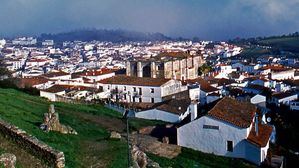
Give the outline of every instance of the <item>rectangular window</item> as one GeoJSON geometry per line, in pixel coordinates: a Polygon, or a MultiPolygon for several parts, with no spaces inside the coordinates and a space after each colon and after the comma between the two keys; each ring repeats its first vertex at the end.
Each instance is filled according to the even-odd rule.
{"type": "Polygon", "coordinates": [[[227,151],[232,152],[233,152],[233,141],[227,141],[227,151]]]}
{"type": "Polygon", "coordinates": [[[142,98],[140,96],[139,101],[140,102],[142,102],[142,98]]]}
{"type": "Polygon", "coordinates": [[[209,125],[203,125],[203,128],[206,129],[212,129],[219,130],[219,126],[209,125]]]}
{"type": "Polygon", "coordinates": [[[126,87],[125,85],[123,90],[126,91],[126,87]]]}
{"type": "Polygon", "coordinates": [[[133,87],[133,92],[136,92],[136,87],[133,87]]]}
{"type": "Polygon", "coordinates": [[[151,103],[154,103],[154,98],[151,98],[151,103]]]}
{"type": "Polygon", "coordinates": [[[151,88],[150,91],[152,93],[154,93],[154,88],[151,88]]]}

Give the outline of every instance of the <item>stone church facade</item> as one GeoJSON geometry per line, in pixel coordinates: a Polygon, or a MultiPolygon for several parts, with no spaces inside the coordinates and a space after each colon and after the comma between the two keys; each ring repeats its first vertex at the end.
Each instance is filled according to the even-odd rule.
{"type": "Polygon", "coordinates": [[[181,52],[167,52],[165,53],[161,53],[154,57],[146,59],[136,59],[130,60],[126,62],[126,75],[129,76],[145,77],[158,78],[177,79],[179,80],[194,79],[198,77],[198,69],[204,62],[204,61],[201,55],[191,55],[187,53],[181,52]]]}

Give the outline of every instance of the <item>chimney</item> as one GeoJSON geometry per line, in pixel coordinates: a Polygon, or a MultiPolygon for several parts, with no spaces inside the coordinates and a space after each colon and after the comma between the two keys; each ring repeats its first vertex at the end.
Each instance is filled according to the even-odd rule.
{"type": "Polygon", "coordinates": [[[258,127],[258,122],[259,124],[258,118],[258,114],[256,112],[255,119],[255,132],[257,137],[258,135],[258,130],[259,132],[258,127]]]}
{"type": "Polygon", "coordinates": [[[199,104],[195,101],[192,101],[189,107],[189,111],[191,115],[191,121],[195,120],[197,117],[197,104],[199,104]]]}

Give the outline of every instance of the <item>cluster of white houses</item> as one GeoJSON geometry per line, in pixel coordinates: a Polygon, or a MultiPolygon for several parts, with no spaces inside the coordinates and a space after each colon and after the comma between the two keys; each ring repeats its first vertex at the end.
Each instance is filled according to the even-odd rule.
{"type": "MultiPolygon", "coordinates": [[[[218,155],[245,159],[255,164],[260,165],[267,157],[270,139],[272,132],[272,126],[267,125],[265,114],[267,113],[266,102],[274,104],[277,106],[286,105],[291,107],[291,109],[298,110],[299,108],[296,79],[295,70],[278,66],[272,66],[256,67],[250,64],[247,65],[235,64],[234,68],[230,65],[218,65],[218,69],[213,76],[203,78],[195,76],[187,78],[177,77],[171,78],[153,77],[147,71],[141,72],[149,76],[143,75],[136,76],[134,72],[130,75],[117,75],[113,70],[105,69],[92,69],[70,74],[59,71],[41,75],[36,77],[28,78],[23,78],[24,86],[27,82],[40,90],[40,95],[52,101],[60,101],[65,98],[90,100],[95,99],[104,99],[119,105],[134,108],[133,112],[135,117],[139,118],[155,120],[160,120],[172,123],[187,123],[177,128],[177,141],[178,145],[218,155]],[[206,114],[201,114],[202,107],[213,104],[217,104],[206,114]],[[250,75],[241,71],[248,71],[251,70],[258,73],[250,75]],[[266,98],[267,92],[270,96],[266,98]]],[[[132,66],[131,71],[136,69],[132,66]]],[[[180,74],[178,69],[176,73],[180,74]]]]}
{"type": "Polygon", "coordinates": [[[270,136],[272,132],[272,126],[269,126],[262,121],[263,113],[259,113],[259,117],[255,117],[258,115],[258,108],[255,104],[265,103],[265,97],[259,96],[251,99],[252,103],[227,97],[222,98],[221,93],[220,85],[223,81],[218,81],[218,85],[214,84],[210,84],[206,81],[200,78],[195,80],[183,81],[172,79],[163,79],[143,77],[137,77],[121,75],[115,75],[113,72],[107,73],[98,74],[90,72],[68,76],[68,79],[64,74],[61,79],[58,74],[54,75],[46,75],[52,82],[57,83],[48,88],[40,91],[41,96],[53,101],[59,101],[61,96],[71,95],[76,96],[75,92],[91,96],[94,88],[102,88],[96,95],[102,98],[108,98],[113,101],[119,103],[133,103],[141,108],[135,113],[135,117],[148,119],[161,120],[168,122],[176,123],[180,122],[190,115],[191,121],[177,129],[177,141],[178,145],[218,155],[245,159],[255,164],[259,165],[266,159],[269,146],[270,136]],[[208,103],[221,99],[207,115],[199,115],[198,107],[200,103],[208,103]],[[89,78],[90,86],[80,85],[80,77],[84,83],[89,78]],[[64,82],[71,82],[76,83],[72,80],[77,80],[77,86],[71,86],[64,82]],[[107,75],[104,78],[98,77],[101,75],[107,75]]]}

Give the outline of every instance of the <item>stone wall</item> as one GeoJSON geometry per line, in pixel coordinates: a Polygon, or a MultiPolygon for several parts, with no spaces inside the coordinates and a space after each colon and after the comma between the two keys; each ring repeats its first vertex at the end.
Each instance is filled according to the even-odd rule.
{"type": "Polygon", "coordinates": [[[44,143],[40,141],[36,138],[27,134],[26,132],[20,129],[13,125],[6,122],[1,119],[0,120],[0,133],[11,139],[21,147],[29,151],[41,159],[49,164],[49,166],[57,168],[64,168],[65,166],[65,160],[64,153],[56,150],[44,143]]]}

